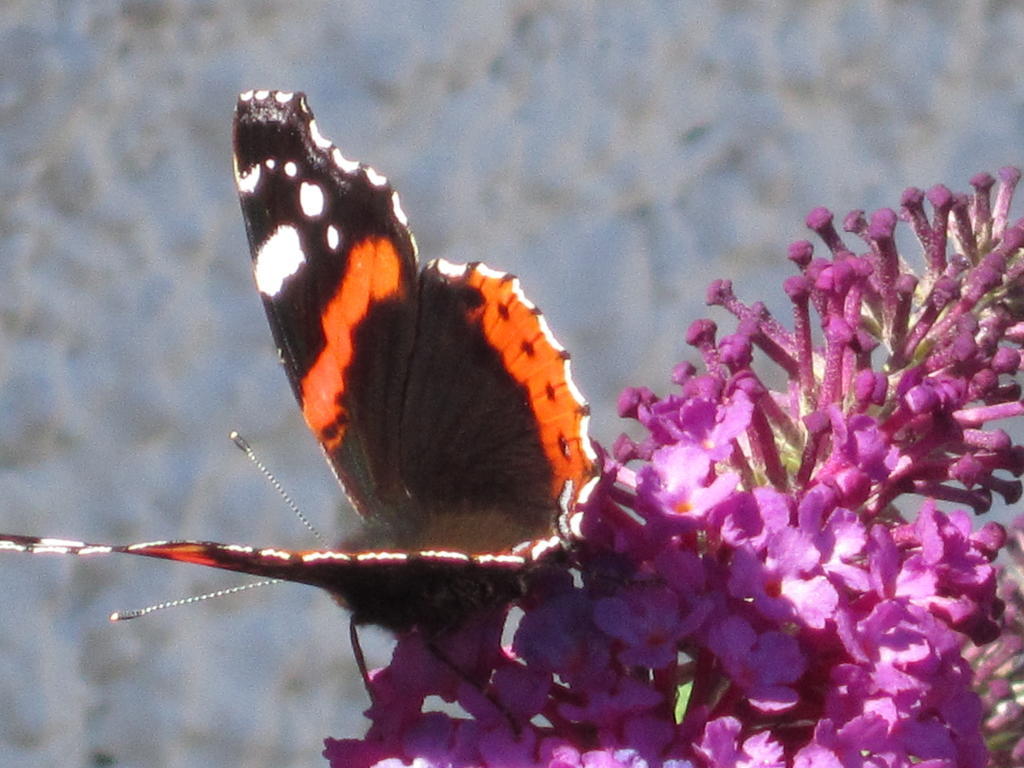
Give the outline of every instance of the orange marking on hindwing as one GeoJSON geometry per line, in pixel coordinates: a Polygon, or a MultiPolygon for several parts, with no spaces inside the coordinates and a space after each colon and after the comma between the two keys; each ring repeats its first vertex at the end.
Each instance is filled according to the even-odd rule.
{"type": "Polygon", "coordinates": [[[553,470],[552,494],[558,496],[566,480],[571,480],[576,493],[594,472],[594,465],[587,436],[583,432],[583,421],[588,412],[585,404],[577,399],[567,379],[567,354],[562,348],[553,346],[542,325],[543,321],[538,310],[520,298],[516,279],[510,276],[493,277],[475,269],[467,271],[466,282],[481,292],[486,302],[474,312],[490,345],[499,352],[506,369],[514,379],[527,388],[531,407],[537,420],[543,448],[553,470]]]}

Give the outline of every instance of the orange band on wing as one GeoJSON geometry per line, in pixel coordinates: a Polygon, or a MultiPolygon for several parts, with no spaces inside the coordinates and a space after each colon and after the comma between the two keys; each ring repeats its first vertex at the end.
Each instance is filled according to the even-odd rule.
{"type": "Polygon", "coordinates": [[[208,545],[197,542],[169,542],[162,544],[151,544],[133,551],[129,546],[127,551],[144,556],[212,567],[221,567],[218,560],[212,554],[208,545]]]}
{"type": "Polygon", "coordinates": [[[592,450],[585,434],[583,421],[588,413],[587,407],[578,397],[568,378],[567,353],[559,346],[554,346],[540,314],[532,304],[524,303],[518,291],[518,281],[511,276],[492,277],[477,269],[470,269],[466,274],[467,283],[480,291],[486,301],[477,311],[481,326],[488,341],[501,355],[504,366],[514,379],[527,388],[531,407],[537,420],[544,450],[553,470],[552,494],[558,496],[566,480],[572,480],[576,492],[594,472],[592,450]]]}
{"type": "Polygon", "coordinates": [[[335,450],[341,443],[348,418],[339,401],[345,389],[344,374],[353,356],[353,331],[368,313],[371,303],[399,296],[402,282],[401,260],[392,242],[385,237],[370,237],[355,243],[349,250],[345,272],[340,288],[321,315],[326,345],[301,382],[303,412],[308,425],[328,452],[335,450]]]}

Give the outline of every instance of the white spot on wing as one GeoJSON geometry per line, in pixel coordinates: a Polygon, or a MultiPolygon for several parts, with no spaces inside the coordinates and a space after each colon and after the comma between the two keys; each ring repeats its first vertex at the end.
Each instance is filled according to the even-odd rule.
{"type": "Polygon", "coordinates": [[[331,155],[334,162],[343,172],[351,173],[355,171],[359,168],[359,163],[355,161],[350,160],[343,155],[339,149],[336,146],[332,151],[331,155]]]}
{"type": "Polygon", "coordinates": [[[266,99],[270,96],[270,91],[265,89],[255,90],[254,95],[255,99],[261,101],[266,99]]]}
{"type": "Polygon", "coordinates": [[[339,230],[333,225],[329,225],[326,232],[326,236],[328,247],[332,250],[336,250],[340,243],[340,237],[339,230]]]}
{"type": "Polygon", "coordinates": [[[541,316],[536,306],[523,292],[521,286],[520,282],[517,277],[512,283],[512,290],[520,303],[527,309],[532,312],[536,312],[543,322],[543,316],[541,316]]]}
{"type": "Polygon", "coordinates": [[[464,277],[467,271],[467,265],[458,265],[443,259],[436,259],[433,263],[438,272],[443,275],[450,278],[460,278],[464,277]]]}
{"type": "Polygon", "coordinates": [[[294,178],[298,173],[298,168],[295,162],[291,161],[287,161],[283,166],[285,174],[290,177],[294,178]]]}
{"type": "Polygon", "coordinates": [[[251,89],[245,91],[241,93],[239,97],[240,101],[247,102],[251,101],[255,92],[251,89]]]}
{"type": "Polygon", "coordinates": [[[331,142],[321,134],[315,119],[311,119],[308,124],[311,137],[317,146],[323,149],[327,149],[331,147],[331,142]]]}
{"type": "MultiPolygon", "coordinates": [[[[558,341],[555,337],[548,324],[545,317],[541,314],[537,314],[536,317],[542,333],[549,344],[553,347],[556,352],[561,353],[565,351],[565,349],[558,341]]],[[[568,368],[566,372],[568,373],[568,368]]]]}
{"type": "Polygon", "coordinates": [[[9,541],[0,540],[0,551],[6,550],[20,552],[25,552],[28,548],[24,545],[9,541]]]}
{"type": "Polygon", "coordinates": [[[269,158],[263,162],[265,166],[268,170],[274,170],[276,167],[276,160],[272,158],[269,158]]]}
{"type": "Polygon", "coordinates": [[[406,561],[408,557],[407,553],[387,552],[370,552],[357,554],[355,559],[360,562],[375,561],[386,561],[399,562],[406,561]]]}
{"type": "Polygon", "coordinates": [[[38,545],[71,548],[78,548],[86,546],[84,541],[68,540],[56,538],[41,538],[38,545]]]}
{"type": "Polygon", "coordinates": [[[372,167],[366,166],[365,171],[368,179],[373,186],[382,187],[387,185],[388,181],[386,177],[378,173],[372,167]]]}
{"type": "Polygon", "coordinates": [[[41,545],[37,545],[32,548],[31,552],[34,554],[68,554],[71,552],[71,548],[64,546],[59,546],[49,545],[45,546],[41,545]]]}
{"type": "Polygon", "coordinates": [[[252,194],[255,190],[259,182],[261,175],[261,168],[258,164],[236,175],[236,186],[240,193],[247,194],[252,194]]]}
{"type": "MultiPolygon", "coordinates": [[[[600,476],[594,476],[583,487],[577,497],[577,505],[585,504],[600,480],[600,476]]],[[[582,538],[582,534],[581,525],[583,516],[581,512],[576,512],[570,519],[570,524],[573,534],[578,538],[582,538]]]]}
{"type": "Polygon", "coordinates": [[[563,365],[563,375],[565,379],[571,395],[581,406],[586,405],[586,401],[581,392],[576,385],[572,377],[571,368],[571,362],[569,358],[565,358],[563,365]]]}
{"type": "MultiPolygon", "coordinates": [[[[592,462],[596,462],[598,457],[589,438],[589,422],[590,418],[589,414],[585,414],[581,417],[580,426],[580,443],[583,450],[588,459],[592,462]]],[[[584,486],[589,494],[590,489],[589,486],[584,486]]],[[[582,491],[580,496],[577,500],[578,502],[582,500],[582,491]]]]}
{"type": "Polygon", "coordinates": [[[304,562],[315,562],[321,560],[339,560],[345,562],[350,561],[352,558],[345,553],[333,551],[318,551],[307,553],[301,557],[304,562]]]}
{"type": "Polygon", "coordinates": [[[77,554],[85,556],[95,554],[107,554],[112,552],[113,548],[108,545],[86,545],[79,550],[77,554]]]}
{"type": "Polygon", "coordinates": [[[286,104],[292,100],[294,93],[289,91],[279,91],[274,94],[275,100],[281,104],[286,104]]]}
{"type": "Polygon", "coordinates": [[[259,550],[259,556],[267,558],[277,559],[287,561],[292,559],[292,553],[286,551],[270,548],[259,550]]]}
{"type": "Polygon", "coordinates": [[[428,550],[417,553],[419,556],[426,559],[436,559],[448,561],[455,560],[453,561],[468,562],[472,559],[466,553],[454,551],[440,551],[428,550]]]}
{"type": "MultiPolygon", "coordinates": [[[[582,529],[583,513],[576,511],[564,518],[566,522],[563,525],[566,537],[571,541],[576,540],[581,540],[583,537],[582,529]]],[[[584,490],[588,487],[584,485],[584,490]]]]}
{"type": "Polygon", "coordinates": [[[401,205],[397,190],[392,195],[392,204],[395,215],[403,226],[408,226],[408,219],[401,205]]]}
{"type": "Polygon", "coordinates": [[[299,194],[301,207],[303,212],[307,217],[314,218],[322,214],[325,206],[325,198],[323,190],[319,184],[311,182],[302,182],[300,186],[300,190],[299,194]]]}
{"type": "MultiPolygon", "coordinates": [[[[509,274],[507,273],[495,270],[482,263],[476,265],[475,271],[483,275],[484,277],[499,280],[506,278],[509,274]]],[[[518,288],[518,280],[514,280],[513,290],[519,297],[521,301],[523,298],[518,288]]]]}
{"type": "Polygon", "coordinates": [[[276,296],[280,291],[284,281],[299,270],[306,261],[305,255],[302,250],[298,232],[295,227],[288,225],[281,225],[271,235],[258,249],[253,269],[258,289],[265,295],[271,297],[276,296]]]}
{"type": "Polygon", "coordinates": [[[537,542],[532,548],[530,553],[531,559],[536,560],[548,552],[559,548],[561,545],[560,539],[556,536],[548,539],[537,542]]]}

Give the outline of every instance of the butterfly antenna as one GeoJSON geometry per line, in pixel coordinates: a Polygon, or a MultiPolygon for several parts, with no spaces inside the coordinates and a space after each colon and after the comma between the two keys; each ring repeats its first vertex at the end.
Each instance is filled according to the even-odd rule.
{"type": "Polygon", "coordinates": [[[266,467],[258,457],[248,442],[236,431],[232,431],[229,436],[233,442],[247,457],[256,467],[278,493],[293,513],[321,544],[327,546],[326,540],[316,528],[301,511],[277,479],[266,467]]]}
{"type": "Polygon", "coordinates": [[[197,603],[211,599],[235,594],[255,588],[281,583],[281,579],[268,579],[265,580],[214,591],[199,595],[159,603],[144,608],[125,611],[118,611],[111,614],[109,618],[111,622],[125,621],[142,617],[158,611],[197,603]]]}

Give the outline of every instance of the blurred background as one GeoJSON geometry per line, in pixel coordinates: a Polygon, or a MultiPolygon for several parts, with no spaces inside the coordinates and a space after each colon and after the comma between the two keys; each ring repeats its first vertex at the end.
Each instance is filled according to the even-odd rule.
{"type": "MultiPolygon", "coordinates": [[[[596,438],[609,445],[619,432],[614,399],[627,383],[665,391],[689,321],[705,315],[704,286],[716,276],[732,277],[741,296],[784,310],[780,283],[791,271],[783,255],[813,205],[837,210],[897,205],[903,187],[941,182],[962,190],[972,173],[1024,162],[1024,8],[1001,2],[741,3],[582,3],[571,0],[376,2],[160,0],[6,0],[0,14],[0,530],[111,542],[187,537],[264,545],[309,546],[311,539],[226,435],[233,428],[244,434],[320,529],[339,536],[339,491],[288,391],[255,290],[231,173],[230,128],[236,93],[252,87],[306,90],[322,131],[352,157],[371,163],[397,186],[425,259],[480,260],[517,274],[573,357],[577,381],[592,403],[596,438]]],[[[347,616],[318,591],[285,584],[115,626],[108,613],[244,582],[228,574],[129,558],[89,560],[0,556],[0,766],[319,766],[323,737],[361,735],[366,700],[347,645],[347,616]]],[[[388,637],[370,630],[363,636],[373,665],[388,659],[388,637]]]]}

